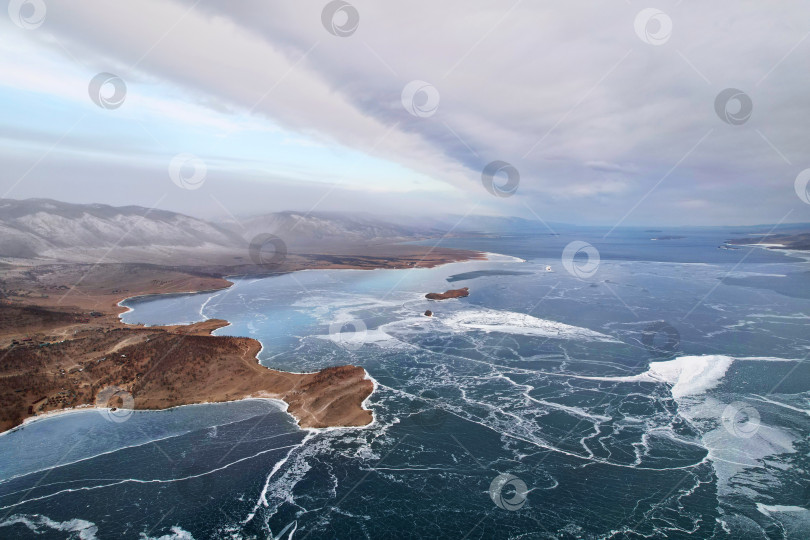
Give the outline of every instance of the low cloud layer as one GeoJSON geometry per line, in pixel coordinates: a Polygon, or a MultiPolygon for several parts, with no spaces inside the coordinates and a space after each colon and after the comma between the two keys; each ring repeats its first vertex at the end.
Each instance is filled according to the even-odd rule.
{"type": "Polygon", "coordinates": [[[778,8],[759,2],[723,1],[697,5],[663,2],[653,8],[628,3],[444,2],[264,2],[78,0],[67,4],[44,0],[45,16],[38,28],[24,29],[35,10],[3,22],[0,55],[8,74],[2,84],[5,175],[0,186],[7,197],[54,197],[73,201],[152,204],[163,194],[161,206],[197,214],[252,213],[264,210],[375,210],[417,214],[441,212],[539,216],[549,221],[589,224],[732,224],[810,221],[810,207],[795,194],[794,179],[810,162],[805,151],[810,140],[803,121],[810,109],[805,61],[810,53],[810,7],[799,1],[780,2],[778,8]],[[204,187],[190,191],[171,184],[166,171],[172,157],[184,151],[199,156],[209,169],[204,187]],[[494,196],[481,185],[481,170],[497,159],[519,170],[520,184],[513,197],[494,196]],[[126,83],[126,99],[120,107],[106,109],[88,97],[88,83],[99,71],[114,74],[126,83]],[[728,87],[743,92],[726,103],[716,101],[728,87]]]}

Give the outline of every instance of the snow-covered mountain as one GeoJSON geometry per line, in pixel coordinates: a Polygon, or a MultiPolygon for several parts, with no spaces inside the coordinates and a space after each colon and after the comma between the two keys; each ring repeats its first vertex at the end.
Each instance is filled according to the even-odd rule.
{"type": "Polygon", "coordinates": [[[241,264],[247,261],[249,242],[258,235],[268,233],[281,237],[290,250],[338,252],[349,246],[355,249],[374,243],[396,242],[441,235],[443,231],[435,228],[395,224],[374,216],[338,213],[280,212],[246,218],[238,221],[218,224],[173,212],[136,206],[116,207],[100,204],[74,204],[45,199],[12,200],[0,198],[0,261],[13,262],[23,259],[32,261],[109,262],[148,262],[177,265],[184,264],[241,264]]]}
{"type": "Polygon", "coordinates": [[[47,199],[10,200],[3,198],[0,202],[0,258],[51,259],[73,261],[93,261],[103,257],[105,261],[166,260],[179,255],[185,260],[196,252],[205,253],[244,250],[245,240],[227,229],[186,215],[136,206],[116,207],[100,204],[70,204],[47,199]]]}
{"type": "Polygon", "coordinates": [[[479,216],[456,217],[450,216],[423,217],[389,216],[383,218],[369,214],[330,212],[279,212],[216,223],[173,212],[136,206],[115,207],[102,204],[74,204],[45,199],[10,200],[0,198],[0,262],[28,261],[115,262],[146,262],[175,265],[237,265],[249,262],[249,243],[258,235],[269,233],[280,237],[292,253],[327,253],[356,252],[372,245],[439,237],[449,233],[453,235],[475,235],[491,231],[514,230],[525,232],[539,224],[516,218],[503,218],[479,216]]]}

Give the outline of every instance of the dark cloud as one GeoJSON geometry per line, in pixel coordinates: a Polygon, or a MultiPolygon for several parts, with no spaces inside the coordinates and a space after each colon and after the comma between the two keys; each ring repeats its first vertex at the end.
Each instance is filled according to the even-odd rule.
{"type": "MultiPolygon", "coordinates": [[[[330,144],[342,144],[383,158],[455,187],[458,201],[480,204],[486,211],[531,216],[528,207],[550,220],[595,223],[709,223],[776,222],[793,209],[788,221],[807,221],[810,208],[795,197],[792,179],[808,165],[804,156],[810,137],[802,122],[810,110],[805,61],[810,50],[805,22],[810,8],[802,1],[779,2],[779,9],[753,0],[660,6],[672,22],[672,33],[658,46],[640,39],[633,24],[642,8],[626,4],[596,4],[582,0],[560,4],[469,1],[427,2],[353,2],[360,15],[360,27],[350,36],[341,38],[328,33],[320,21],[324,2],[273,2],[246,0],[238,3],[146,0],[135,4],[97,0],[80,0],[69,5],[51,3],[42,31],[25,34],[53,50],[65,49],[87,65],[116,66],[123,77],[183,89],[194,101],[222,114],[249,112],[330,144]],[[481,187],[480,172],[492,160],[508,161],[521,172],[521,185],[515,198],[496,200],[481,187]],[[754,105],[750,120],[737,127],[724,122],[715,111],[715,97],[729,87],[743,89],[754,105]],[[421,118],[402,106],[402,89],[413,80],[428,81],[441,97],[435,113],[421,118]]],[[[350,199],[331,200],[326,205],[352,207],[350,199]]],[[[410,198],[414,213],[427,207],[415,197],[410,198]]]]}

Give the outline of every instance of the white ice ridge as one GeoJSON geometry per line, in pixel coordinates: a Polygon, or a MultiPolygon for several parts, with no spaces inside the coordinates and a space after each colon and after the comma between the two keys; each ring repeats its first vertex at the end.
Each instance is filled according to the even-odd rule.
{"type": "Polygon", "coordinates": [[[36,534],[44,534],[48,529],[68,533],[75,533],[70,536],[82,540],[96,540],[97,536],[98,528],[94,523],[77,518],[62,522],[55,521],[45,516],[37,514],[31,515],[25,515],[15,514],[0,523],[0,527],[4,527],[19,524],[23,525],[36,534]]]}
{"type": "Polygon", "coordinates": [[[638,375],[622,377],[577,377],[582,379],[624,382],[660,382],[670,384],[673,398],[701,394],[717,386],[733,362],[734,358],[721,355],[705,355],[701,356],[686,356],[667,361],[651,363],[647,371],[638,375]]]}
{"type": "Polygon", "coordinates": [[[479,330],[487,332],[496,332],[532,336],[538,336],[565,339],[577,339],[595,341],[619,342],[614,338],[605,334],[580,327],[543,319],[517,312],[484,309],[480,310],[466,310],[454,313],[441,320],[444,324],[455,330],[479,330]]]}
{"type": "Polygon", "coordinates": [[[171,534],[164,534],[159,537],[148,537],[143,533],[141,533],[141,540],[195,540],[191,533],[185,530],[178,526],[171,526],[171,534]]]}
{"type": "Polygon", "coordinates": [[[490,262],[527,262],[526,260],[521,258],[503,254],[489,252],[485,252],[486,260],[490,262]]]}
{"type": "Polygon", "coordinates": [[[808,510],[802,507],[781,505],[767,505],[760,503],[756,503],[757,510],[767,516],[771,516],[772,513],[785,512],[801,513],[808,512],[808,510]]]}
{"type": "Polygon", "coordinates": [[[119,479],[110,479],[115,481],[105,484],[89,486],[83,486],[75,488],[67,488],[51,493],[28,499],[24,498],[16,502],[0,507],[0,511],[8,509],[35,501],[39,501],[69,493],[83,491],[89,491],[122,485],[130,483],[143,484],[165,484],[184,481],[215,473],[229,468],[241,462],[246,461],[267,453],[287,449],[293,449],[302,446],[306,439],[306,437],[301,443],[263,450],[253,455],[243,457],[225,465],[197,474],[183,477],[167,479],[139,479],[135,478],[119,479]]]}

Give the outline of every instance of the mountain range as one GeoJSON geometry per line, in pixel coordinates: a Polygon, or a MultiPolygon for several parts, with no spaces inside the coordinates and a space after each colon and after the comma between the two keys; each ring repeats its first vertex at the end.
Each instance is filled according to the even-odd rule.
{"type": "MultiPolygon", "coordinates": [[[[474,236],[498,234],[555,234],[554,230],[571,230],[572,226],[513,217],[473,216],[442,216],[432,217],[388,216],[384,218],[370,214],[330,212],[306,212],[286,211],[236,218],[225,221],[210,221],[170,211],[136,206],[117,207],[103,204],[75,204],[46,199],[0,199],[0,262],[28,264],[47,262],[143,262],[172,265],[239,264],[246,262],[250,241],[262,234],[272,234],[282,239],[291,253],[361,253],[370,246],[398,243],[445,236],[474,236]]],[[[771,232],[789,233],[806,232],[809,226],[751,227],[744,233],[730,230],[730,236],[771,232]]]]}
{"type": "Polygon", "coordinates": [[[279,212],[220,222],[211,222],[179,213],[136,206],[117,207],[101,204],[75,204],[46,199],[11,200],[0,198],[0,260],[7,262],[149,262],[170,264],[199,264],[245,256],[251,239],[265,232],[280,237],[291,251],[320,250],[333,253],[348,245],[356,248],[375,243],[393,243],[439,236],[447,231],[435,226],[409,226],[386,221],[371,215],[328,213],[279,212]]]}

